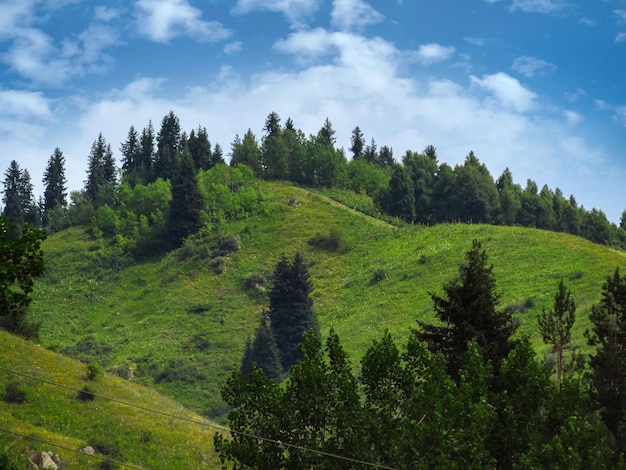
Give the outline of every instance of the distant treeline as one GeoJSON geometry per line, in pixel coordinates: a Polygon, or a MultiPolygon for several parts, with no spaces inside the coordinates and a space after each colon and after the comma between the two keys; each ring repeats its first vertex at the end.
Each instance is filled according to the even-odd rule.
{"type": "Polygon", "coordinates": [[[485,165],[470,151],[463,164],[454,166],[439,162],[435,147],[429,145],[421,152],[407,150],[398,162],[389,146],[378,147],[373,138],[367,145],[358,125],[352,132],[349,160],[344,149],[336,148],[335,130],[327,118],[317,134],[306,136],[289,117],[283,126],[277,113],[271,112],[266,119],[260,140],[249,130],[241,137],[237,134],[231,144],[229,170],[221,146],[210,142],[206,128],[200,127],[187,133],[181,130],[179,119],[171,110],[162,120],[157,134],[151,122],[140,132],[131,126],[126,140],[120,145],[121,165],[118,169],[111,147],[100,134],[88,154],[85,187],[68,193],[63,152],[57,147],[50,157],[43,177],[44,193],[36,202],[29,173],[13,160],[5,173],[3,195],[4,213],[16,223],[26,222],[55,231],[73,225],[92,225],[98,234],[122,237],[119,242],[135,246],[138,240],[157,240],[152,245],[161,247],[166,239],[174,246],[209,222],[240,215],[263,207],[263,196],[253,178],[290,181],[304,186],[343,189],[370,196],[380,212],[411,223],[430,224],[449,222],[517,225],[570,233],[597,243],[626,249],[626,210],[622,215],[619,226],[610,222],[602,211],[578,205],[574,196],[565,197],[560,189],[552,190],[529,179],[524,187],[515,183],[508,167],[495,181],[485,165]]]}

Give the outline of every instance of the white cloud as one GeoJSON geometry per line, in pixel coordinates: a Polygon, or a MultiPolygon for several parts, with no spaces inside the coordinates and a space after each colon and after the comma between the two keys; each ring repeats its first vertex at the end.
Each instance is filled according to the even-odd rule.
{"type": "Polygon", "coordinates": [[[624,127],[626,127],[626,106],[619,106],[615,108],[614,118],[615,122],[624,127]]]}
{"type": "Polygon", "coordinates": [[[576,125],[580,123],[584,120],[583,116],[579,113],[574,111],[568,110],[563,110],[563,115],[567,124],[567,125],[572,126],[576,125]]]}
{"type": "Polygon", "coordinates": [[[536,102],[536,94],[522,86],[518,80],[503,72],[499,72],[491,75],[486,75],[481,79],[471,75],[471,82],[481,88],[487,91],[496,98],[501,105],[516,112],[526,112],[535,108],[536,102]]]}
{"type": "Polygon", "coordinates": [[[197,41],[202,42],[220,41],[227,38],[232,34],[222,24],[216,21],[205,21],[202,17],[202,11],[190,5],[187,0],[137,0],[136,4],[137,10],[137,23],[139,32],[151,40],[157,42],[166,43],[178,36],[188,36],[197,41]]]}
{"type": "Polygon", "coordinates": [[[516,57],[511,68],[523,76],[528,78],[540,75],[544,75],[555,71],[557,67],[553,64],[544,60],[538,58],[526,56],[516,57]]]}
{"type": "Polygon", "coordinates": [[[626,33],[624,32],[620,32],[622,33],[617,34],[614,41],[617,44],[621,43],[626,42],[626,33]]]}
{"type": "Polygon", "coordinates": [[[484,46],[486,44],[486,40],[482,38],[476,37],[464,37],[463,39],[469,44],[474,45],[480,47],[484,46]]]}
{"type": "Polygon", "coordinates": [[[377,23],[383,20],[384,16],[367,3],[362,0],[334,0],[331,16],[331,22],[334,27],[338,29],[347,31],[358,30],[368,25],[377,23]]]}
{"type": "Polygon", "coordinates": [[[242,50],[243,45],[241,41],[236,41],[228,43],[224,46],[224,53],[230,55],[230,54],[234,54],[242,50]]]}
{"type": "Polygon", "coordinates": [[[35,92],[19,90],[0,90],[0,116],[24,119],[49,120],[52,116],[51,106],[49,99],[45,98],[41,92],[35,92]]]}
{"type": "Polygon", "coordinates": [[[581,89],[582,88],[577,88],[575,91],[571,92],[565,92],[564,94],[566,98],[567,99],[572,102],[574,102],[578,100],[578,99],[586,94],[585,90],[581,89]]]}
{"type": "Polygon", "coordinates": [[[291,23],[299,24],[309,15],[313,14],[318,8],[320,0],[237,0],[236,4],[231,11],[235,14],[246,14],[254,11],[265,10],[284,14],[291,23]]]}
{"type": "Polygon", "coordinates": [[[614,10],[613,12],[617,18],[618,24],[625,24],[626,22],[626,10],[614,10]]]}
{"type": "Polygon", "coordinates": [[[528,13],[534,12],[539,13],[555,13],[561,11],[567,7],[567,3],[562,0],[513,0],[512,4],[510,7],[510,11],[514,11],[519,10],[528,13]]]}
{"type": "Polygon", "coordinates": [[[119,18],[124,11],[123,9],[119,8],[110,8],[102,6],[97,6],[94,11],[94,17],[99,20],[105,22],[113,20],[119,18]]]}
{"type": "Polygon", "coordinates": [[[586,17],[582,17],[580,18],[579,18],[578,22],[586,26],[594,26],[597,24],[597,20],[590,18],[586,17]]]}
{"type": "Polygon", "coordinates": [[[455,52],[455,48],[452,46],[443,46],[437,43],[430,43],[428,44],[420,45],[415,55],[415,58],[424,65],[445,61],[451,58],[455,52]]]}

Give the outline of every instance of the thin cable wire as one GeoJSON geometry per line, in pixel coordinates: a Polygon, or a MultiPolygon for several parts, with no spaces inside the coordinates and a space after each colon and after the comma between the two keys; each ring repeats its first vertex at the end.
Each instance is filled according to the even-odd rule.
{"type": "Polygon", "coordinates": [[[395,468],[331,453],[316,449],[312,449],[270,438],[255,435],[240,431],[235,431],[222,426],[176,415],[162,411],[149,408],[113,398],[86,391],[48,380],[10,369],[0,366],[0,370],[18,375],[27,378],[63,388],[109,401],[171,418],[215,429],[224,432],[258,440],[302,451],[314,453],[319,455],[347,461],[374,468],[386,470],[396,470],[395,468]]]}
{"type": "Polygon", "coordinates": [[[146,470],[146,467],[140,467],[135,465],[122,462],[99,455],[95,454],[88,454],[80,450],[75,449],[64,445],[58,444],[36,437],[27,435],[0,427],[0,431],[12,434],[27,439],[35,441],[76,453],[89,457],[94,457],[98,459],[119,465],[125,467],[133,469],[142,470],[146,470]]]}

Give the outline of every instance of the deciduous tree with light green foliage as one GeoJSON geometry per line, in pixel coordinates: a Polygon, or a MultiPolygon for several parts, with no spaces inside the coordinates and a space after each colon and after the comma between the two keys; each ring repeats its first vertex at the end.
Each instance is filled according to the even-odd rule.
{"type": "Polygon", "coordinates": [[[34,278],[44,273],[43,253],[40,246],[45,238],[44,232],[25,223],[21,228],[10,220],[4,213],[0,217],[0,327],[10,332],[21,334],[27,337],[37,337],[38,325],[29,321],[27,317],[28,310],[34,285],[34,278]]]}
{"type": "Polygon", "coordinates": [[[558,290],[554,297],[554,306],[549,311],[544,308],[538,319],[540,332],[545,343],[552,345],[557,355],[557,385],[561,387],[563,373],[564,349],[571,340],[570,332],[575,320],[576,305],[571,296],[570,290],[566,288],[562,279],[559,283],[558,290]]]}

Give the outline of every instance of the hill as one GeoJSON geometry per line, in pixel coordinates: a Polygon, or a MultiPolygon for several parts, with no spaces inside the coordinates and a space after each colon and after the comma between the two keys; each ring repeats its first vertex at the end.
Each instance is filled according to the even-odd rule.
{"type": "MultiPolygon", "coordinates": [[[[573,347],[586,348],[583,335],[591,306],[599,300],[604,279],[617,267],[626,268],[626,255],[570,235],[525,228],[459,224],[428,227],[392,224],[367,216],[322,194],[285,184],[262,182],[273,203],[270,212],[222,224],[211,233],[187,242],[182,248],[162,256],[135,263],[102,239],[93,239],[84,228],[75,227],[50,236],[44,245],[48,272],[37,283],[32,310],[34,319],[42,322],[41,344],[87,362],[96,362],[109,371],[133,369],[138,382],[148,384],[209,417],[221,417],[225,411],[219,395],[220,386],[240,362],[246,340],[252,336],[266,303],[265,290],[272,270],[281,253],[301,252],[309,267],[313,286],[314,306],[324,332],[333,326],[355,364],[369,345],[387,329],[397,338],[405,338],[417,319],[432,319],[430,292],[441,293],[443,284],[454,278],[472,239],[479,239],[488,251],[502,297],[502,307],[514,309],[521,325],[520,334],[529,335],[540,354],[547,351],[536,329],[536,318],[542,307],[549,306],[561,277],[570,288],[579,308],[573,334],[573,347]]],[[[372,206],[363,198],[350,201],[350,206],[372,206]]]]}
{"type": "Polygon", "coordinates": [[[0,409],[0,450],[8,449],[10,453],[21,453],[27,448],[40,452],[50,450],[60,455],[67,468],[114,468],[102,466],[101,457],[133,465],[137,468],[200,468],[204,465],[211,469],[219,464],[213,452],[213,428],[196,424],[207,421],[153,390],[137,385],[118,377],[102,374],[91,380],[87,379],[88,368],[82,363],[0,331],[0,381],[3,385],[0,395],[5,395],[5,384],[14,383],[25,395],[25,403],[8,403],[4,400],[0,409]],[[92,400],[80,400],[75,390],[83,390],[86,385],[95,394],[117,400],[113,401],[98,397],[92,400]],[[188,420],[186,421],[129,406],[120,402],[129,403],[188,420]],[[97,452],[95,456],[87,456],[75,451],[91,445],[97,452]],[[41,441],[51,442],[70,449],[51,446],[41,441]],[[18,371],[34,378],[18,375],[6,370],[18,371]],[[17,437],[6,430],[32,438],[17,437]]]}

